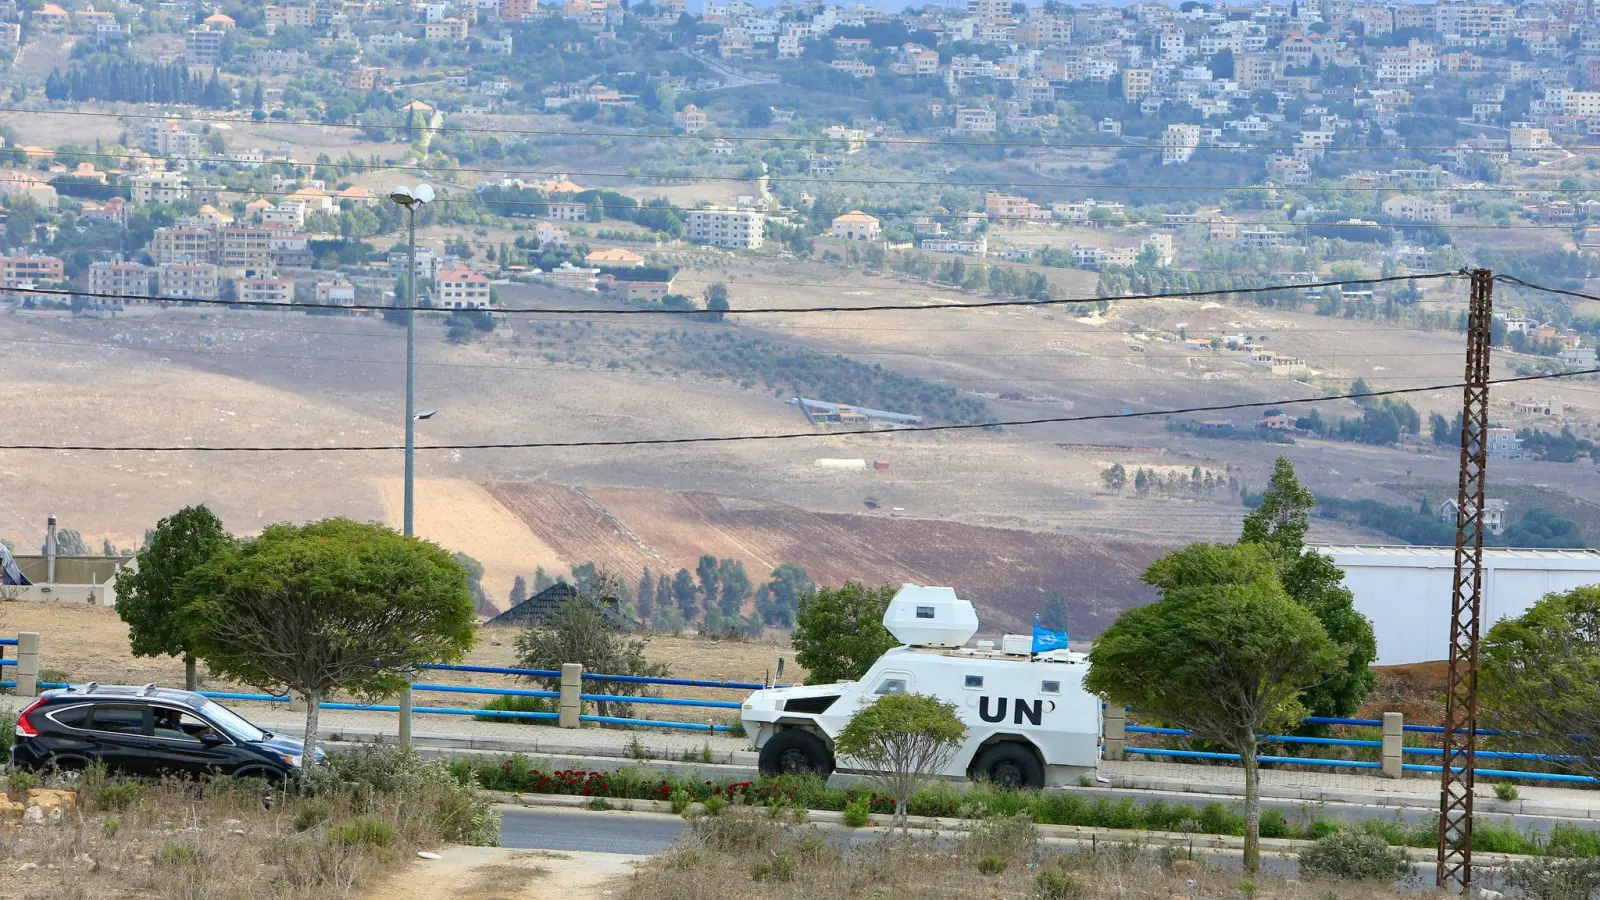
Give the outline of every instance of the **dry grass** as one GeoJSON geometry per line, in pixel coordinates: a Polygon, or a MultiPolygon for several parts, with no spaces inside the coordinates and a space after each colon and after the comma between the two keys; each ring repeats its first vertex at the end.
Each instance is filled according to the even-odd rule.
{"type": "Polygon", "coordinates": [[[1298,881],[1265,875],[1247,881],[1238,874],[1130,846],[1067,853],[1036,843],[1030,826],[1002,826],[988,833],[935,843],[926,839],[884,839],[843,853],[823,840],[817,829],[783,826],[762,816],[729,814],[697,821],[695,828],[669,850],[640,867],[625,900],[719,900],[724,897],[753,895],[774,900],[807,900],[818,897],[877,900],[969,900],[974,897],[1043,900],[1159,900],[1259,897],[1275,900],[1395,900],[1425,896],[1376,883],[1298,881]]]}
{"type": "Polygon", "coordinates": [[[180,782],[144,784],[108,780],[91,772],[80,782],[80,805],[53,824],[27,825],[10,822],[0,826],[0,897],[64,899],[161,898],[173,900],[228,900],[267,897],[295,900],[343,898],[384,877],[417,851],[461,839],[447,791],[411,790],[399,795],[348,789],[317,797],[280,796],[270,808],[263,808],[264,783],[221,779],[204,785],[180,782]]]}

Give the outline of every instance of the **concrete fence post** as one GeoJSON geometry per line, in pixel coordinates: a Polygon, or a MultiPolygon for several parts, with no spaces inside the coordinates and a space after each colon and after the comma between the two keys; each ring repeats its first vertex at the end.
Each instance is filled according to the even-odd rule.
{"type": "Polygon", "coordinates": [[[1404,715],[1399,712],[1385,712],[1383,716],[1382,733],[1382,773],[1384,777],[1400,779],[1403,774],[1403,735],[1404,715]]]}
{"type": "Polygon", "coordinates": [[[298,692],[290,690],[287,695],[289,699],[287,705],[287,709],[292,712],[307,712],[306,699],[304,695],[298,692]]]}
{"type": "Polygon", "coordinates": [[[1120,761],[1124,759],[1127,712],[1124,706],[1114,703],[1108,704],[1104,712],[1104,729],[1103,758],[1110,761],[1120,761]]]}
{"type": "Polygon", "coordinates": [[[562,664],[561,671],[558,726],[562,728],[578,728],[580,724],[581,704],[581,691],[583,668],[580,663],[562,664]]]}
{"type": "Polygon", "coordinates": [[[15,679],[16,685],[15,692],[18,697],[32,698],[39,696],[38,679],[40,668],[40,634],[35,632],[20,632],[17,636],[17,661],[15,679]]]}

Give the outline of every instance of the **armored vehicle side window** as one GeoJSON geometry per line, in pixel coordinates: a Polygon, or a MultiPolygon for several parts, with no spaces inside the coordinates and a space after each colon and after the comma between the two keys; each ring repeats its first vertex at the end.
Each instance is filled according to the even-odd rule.
{"type": "Polygon", "coordinates": [[[935,607],[931,606],[918,606],[916,609],[916,618],[921,619],[927,619],[931,620],[936,618],[935,607]]]}
{"type": "Polygon", "coordinates": [[[1059,681],[1051,680],[1041,681],[1040,692],[1048,694],[1059,694],[1061,689],[1059,681]]]}
{"type": "Polygon", "coordinates": [[[970,675],[966,675],[964,681],[964,687],[970,689],[982,689],[984,681],[983,676],[970,675]]]}
{"type": "Polygon", "coordinates": [[[881,681],[874,693],[878,695],[901,694],[907,692],[907,683],[905,679],[901,678],[891,678],[881,681]]]}

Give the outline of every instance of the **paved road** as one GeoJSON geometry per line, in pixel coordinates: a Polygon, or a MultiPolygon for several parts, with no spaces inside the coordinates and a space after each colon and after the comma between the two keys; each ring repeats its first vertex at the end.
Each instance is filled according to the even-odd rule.
{"type": "MultiPolygon", "coordinates": [[[[679,817],[666,814],[638,812],[601,812],[578,810],[508,807],[502,807],[501,845],[508,848],[565,851],[587,851],[647,855],[663,851],[686,829],[687,823],[679,817]]],[[[878,840],[877,832],[829,829],[823,832],[829,842],[846,848],[878,840]]],[[[1262,868],[1272,874],[1292,878],[1298,875],[1297,859],[1265,853],[1262,868]]],[[[1198,857],[1209,867],[1237,871],[1240,867],[1240,854],[1224,852],[1199,852],[1198,857]]],[[[1432,866],[1418,865],[1413,876],[1398,883],[1400,887],[1419,890],[1432,882],[1432,866]]],[[[932,839],[935,843],[948,847],[954,840],[947,836],[932,839]]],[[[1493,886],[1494,879],[1480,878],[1484,886],[1493,886]]]]}
{"type": "Polygon", "coordinates": [[[508,848],[566,851],[588,851],[648,855],[667,848],[686,826],[685,821],[675,816],[652,813],[610,813],[574,810],[507,808],[502,808],[500,844],[508,848]]]}

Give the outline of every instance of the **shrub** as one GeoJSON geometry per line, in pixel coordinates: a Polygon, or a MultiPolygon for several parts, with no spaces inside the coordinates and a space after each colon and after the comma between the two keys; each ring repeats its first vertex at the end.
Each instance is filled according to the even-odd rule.
{"type": "Polygon", "coordinates": [[[114,817],[109,817],[102,821],[102,828],[104,835],[107,839],[115,838],[120,829],[120,822],[118,818],[114,817]]]}
{"type": "Polygon", "coordinates": [[[682,789],[678,789],[671,792],[668,798],[672,812],[680,815],[684,813],[693,801],[691,795],[686,791],[682,789]]]}
{"type": "Polygon", "coordinates": [[[602,811],[609,810],[613,808],[612,804],[605,798],[600,796],[592,796],[586,805],[589,810],[596,811],[602,811]]]}
{"type": "Polygon", "coordinates": [[[35,776],[29,771],[18,768],[12,768],[7,775],[7,785],[8,791],[14,794],[25,795],[27,791],[35,786],[36,782],[35,776]]]}
{"type": "Polygon", "coordinates": [[[377,745],[330,756],[327,765],[315,768],[307,786],[315,793],[347,792],[357,797],[379,795],[399,801],[411,821],[444,841],[481,846],[493,845],[498,835],[498,818],[491,800],[481,789],[473,772],[456,772],[447,760],[424,760],[407,748],[377,745]]]}
{"type": "Polygon", "coordinates": [[[1306,875],[1322,875],[1335,878],[1354,880],[1381,879],[1390,880],[1410,872],[1410,865],[1404,852],[1387,844],[1380,836],[1369,832],[1341,831],[1319,839],[1299,855],[1300,871],[1306,875]]]}
{"type": "Polygon", "coordinates": [[[393,826],[387,822],[371,817],[361,817],[330,829],[329,836],[330,842],[341,847],[389,848],[394,846],[397,841],[393,826]]]}
{"type": "Polygon", "coordinates": [[[695,833],[707,848],[714,851],[733,854],[746,853],[764,853],[774,850],[778,845],[784,833],[784,827],[747,812],[742,812],[725,816],[705,817],[696,820],[693,827],[695,833]]]}
{"type": "Polygon", "coordinates": [[[1008,860],[999,856],[984,856],[977,861],[977,871],[984,875],[997,875],[1003,873],[1008,866],[1008,860]]]}
{"type": "Polygon", "coordinates": [[[796,869],[794,861],[785,855],[774,853],[771,859],[753,863],[750,868],[750,876],[753,881],[789,882],[793,880],[796,869]]]}
{"type": "Polygon", "coordinates": [[[91,797],[91,805],[100,810],[115,811],[123,811],[135,805],[143,796],[146,790],[144,785],[133,782],[115,782],[101,786],[91,797]]]}
{"type": "Polygon", "coordinates": [[[1290,827],[1282,812],[1277,810],[1265,810],[1260,814],[1259,831],[1260,836],[1270,838],[1284,838],[1290,836],[1290,827]]]}
{"type": "Polygon", "coordinates": [[[704,807],[705,813],[709,816],[719,816],[727,806],[727,802],[721,795],[714,795],[707,798],[704,802],[704,807]]]}
{"type": "Polygon", "coordinates": [[[1033,854],[1038,842],[1038,832],[1032,820],[1023,813],[1014,816],[987,819],[974,824],[961,841],[962,849],[973,856],[984,857],[994,856],[1009,859],[1027,858],[1033,854]]]}
{"type": "Polygon", "coordinates": [[[194,865],[199,862],[199,854],[195,847],[189,844],[177,842],[170,842],[163,845],[156,855],[156,863],[163,866],[176,867],[194,865]]]}
{"type": "Polygon", "coordinates": [[[1494,791],[1498,799],[1508,802],[1518,800],[1520,795],[1518,787],[1514,784],[1507,782],[1501,782],[1494,785],[1494,791]]]}
{"type": "Polygon", "coordinates": [[[1076,900],[1085,896],[1085,885],[1074,877],[1064,872],[1044,868],[1035,877],[1034,887],[1035,897],[1039,900],[1076,900]]]}
{"type": "Polygon", "coordinates": [[[1506,886],[1514,895],[1532,900],[1588,900],[1600,891],[1600,859],[1575,859],[1558,861],[1532,860],[1512,863],[1504,871],[1503,877],[1506,886]]]}
{"type": "Polygon", "coordinates": [[[866,826],[870,821],[870,805],[866,797],[859,797],[847,804],[843,812],[843,820],[845,825],[851,828],[858,828],[866,826]]]}
{"type": "MultiPolygon", "coordinates": [[[[502,695],[493,698],[481,706],[487,711],[529,713],[559,713],[558,701],[549,698],[514,695],[502,695]]],[[[474,720],[494,722],[511,722],[532,725],[542,725],[549,720],[517,716],[500,716],[479,714],[474,716],[474,720]]]]}
{"type": "Polygon", "coordinates": [[[312,799],[304,802],[296,811],[293,822],[294,829],[298,832],[304,832],[326,821],[330,815],[330,808],[326,801],[319,799],[312,799]]]}

